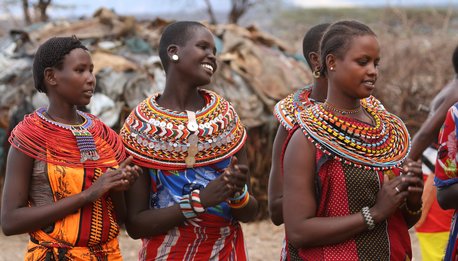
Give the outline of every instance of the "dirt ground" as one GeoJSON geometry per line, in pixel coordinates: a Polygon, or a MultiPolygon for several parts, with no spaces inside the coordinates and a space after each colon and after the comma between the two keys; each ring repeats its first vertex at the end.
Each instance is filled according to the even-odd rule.
{"type": "MultiPolygon", "coordinates": [[[[275,261],[279,260],[283,235],[283,226],[275,227],[269,220],[247,224],[243,224],[243,230],[245,235],[246,243],[249,255],[251,261],[275,261]]],[[[1,233],[0,236],[0,261],[10,261],[23,260],[25,249],[28,239],[27,235],[20,235],[7,237],[1,233]]],[[[120,238],[120,244],[125,261],[137,260],[137,252],[141,244],[140,240],[134,240],[128,237],[125,231],[122,231],[120,238]]],[[[421,261],[421,257],[419,256],[417,240],[413,232],[411,234],[414,253],[413,261],[421,261]]]]}

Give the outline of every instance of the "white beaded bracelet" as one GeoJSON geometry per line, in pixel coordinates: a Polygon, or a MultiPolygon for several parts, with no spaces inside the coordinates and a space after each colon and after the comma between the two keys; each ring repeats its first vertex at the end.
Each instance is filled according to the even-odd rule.
{"type": "Polygon", "coordinates": [[[375,227],[375,223],[373,218],[370,212],[369,207],[368,208],[367,206],[362,208],[361,212],[365,222],[368,227],[369,230],[373,230],[375,227]]]}

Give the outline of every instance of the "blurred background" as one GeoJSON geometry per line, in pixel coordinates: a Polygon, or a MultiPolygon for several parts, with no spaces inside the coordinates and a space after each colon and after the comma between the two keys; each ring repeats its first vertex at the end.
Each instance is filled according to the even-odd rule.
{"type": "MultiPolygon", "coordinates": [[[[233,103],[249,132],[248,146],[253,192],[262,205],[258,223],[245,226],[248,235],[247,246],[253,260],[278,260],[283,234],[282,227],[275,227],[267,221],[267,184],[270,167],[272,143],[278,124],[272,114],[273,105],[288,94],[310,82],[312,77],[302,54],[302,39],[306,31],[316,24],[354,18],[368,24],[377,34],[382,48],[379,78],[374,95],[391,111],[402,118],[413,136],[428,115],[429,103],[445,84],[455,77],[451,60],[453,51],[458,43],[458,1],[446,0],[374,0],[370,1],[352,0],[339,1],[335,0],[178,0],[170,1],[148,0],[102,0],[98,1],[42,0],[1,0],[0,5],[0,144],[0,186],[3,182],[8,134],[26,113],[46,104],[46,98],[34,91],[31,68],[34,54],[39,45],[50,37],[75,35],[87,45],[92,53],[97,81],[97,91],[87,108],[80,108],[98,116],[113,129],[118,130],[126,116],[134,106],[153,93],[162,91],[165,79],[157,52],[160,35],[166,25],[176,20],[196,20],[205,23],[214,33],[218,51],[219,68],[208,88],[216,91],[233,103]]],[[[23,252],[27,238],[19,238],[18,247],[5,247],[5,251],[23,252]]],[[[129,245],[127,251],[131,251],[133,260],[137,249],[129,245]]],[[[8,239],[1,236],[2,245],[8,239]]],[[[422,259],[416,253],[415,260],[422,259]]]]}

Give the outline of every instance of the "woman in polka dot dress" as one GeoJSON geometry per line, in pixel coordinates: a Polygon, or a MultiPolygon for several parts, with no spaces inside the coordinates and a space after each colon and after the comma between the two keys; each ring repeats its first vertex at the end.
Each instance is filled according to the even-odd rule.
{"type": "Polygon", "coordinates": [[[307,108],[296,117],[300,128],[293,134],[285,152],[284,167],[283,212],[287,239],[295,247],[299,249],[299,256],[304,260],[410,260],[412,255],[408,229],[417,221],[421,214],[421,200],[422,184],[420,165],[414,162],[409,162],[401,169],[410,148],[410,138],[406,127],[399,118],[383,109],[360,101],[364,98],[369,97],[374,89],[377,78],[380,48],[375,34],[369,27],[356,21],[340,21],[331,25],[322,37],[320,48],[322,69],[321,73],[328,77],[328,92],[326,101],[307,108]]]}

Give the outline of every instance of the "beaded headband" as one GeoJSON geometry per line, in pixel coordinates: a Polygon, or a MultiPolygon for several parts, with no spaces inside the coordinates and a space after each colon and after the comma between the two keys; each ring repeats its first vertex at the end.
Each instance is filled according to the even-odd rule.
{"type": "Polygon", "coordinates": [[[246,132],[232,106],[225,100],[213,92],[206,90],[199,90],[206,101],[206,107],[196,112],[176,112],[160,107],[156,101],[160,94],[156,94],[139,104],[126,120],[120,134],[127,149],[134,157],[134,163],[146,167],[168,170],[174,170],[202,166],[214,163],[234,154],[243,147],[246,137],[246,132]]]}

